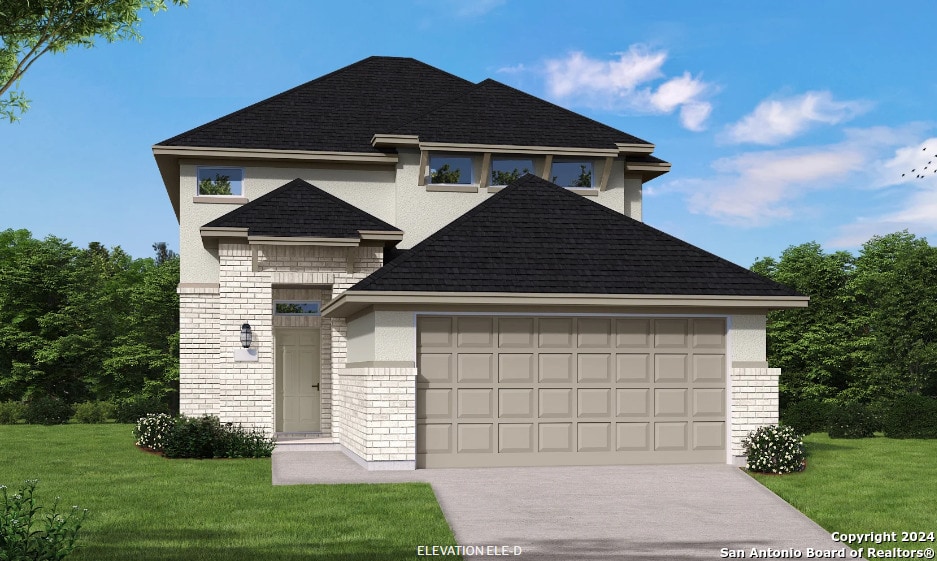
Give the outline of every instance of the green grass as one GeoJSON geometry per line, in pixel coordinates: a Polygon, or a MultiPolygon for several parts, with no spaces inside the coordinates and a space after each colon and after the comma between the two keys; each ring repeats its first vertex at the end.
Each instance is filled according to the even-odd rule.
{"type": "Polygon", "coordinates": [[[826,434],[812,434],[804,438],[808,455],[806,471],[780,476],[751,474],[760,482],[827,530],[850,533],[897,532],[899,541],[873,547],[880,548],[920,549],[935,546],[934,542],[914,544],[900,541],[902,532],[920,531],[937,533],[937,440],[901,440],[879,437],[853,440],[831,439],[826,434]]]}
{"type": "Polygon", "coordinates": [[[49,506],[57,495],[66,508],[76,503],[90,512],[82,532],[79,549],[69,560],[124,561],[276,560],[280,561],[319,560],[415,559],[417,545],[455,545],[454,537],[428,484],[271,486],[271,460],[170,460],[140,451],[133,444],[130,425],[100,425],[28,426],[0,426],[0,483],[17,490],[24,480],[38,478],[37,498],[49,506]]]}

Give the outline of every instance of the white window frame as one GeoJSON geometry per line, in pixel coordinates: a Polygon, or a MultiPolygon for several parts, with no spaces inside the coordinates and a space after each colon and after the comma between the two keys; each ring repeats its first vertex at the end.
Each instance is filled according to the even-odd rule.
{"type": "Polygon", "coordinates": [[[321,317],[321,302],[308,300],[273,300],[272,312],[274,316],[308,317],[321,317]],[[281,304],[290,304],[314,306],[315,310],[309,313],[282,313],[277,311],[277,306],[281,304]]]}
{"type": "Polygon", "coordinates": [[[196,166],[195,180],[195,191],[197,197],[218,197],[222,198],[233,197],[245,197],[245,188],[244,184],[245,180],[245,168],[237,166],[212,166],[206,165],[204,166],[196,166]],[[240,188],[240,193],[235,193],[233,188],[236,182],[232,181],[232,195],[213,195],[200,193],[199,189],[200,177],[202,170],[212,170],[213,172],[225,170],[237,170],[240,174],[240,179],[237,183],[240,188]]]}

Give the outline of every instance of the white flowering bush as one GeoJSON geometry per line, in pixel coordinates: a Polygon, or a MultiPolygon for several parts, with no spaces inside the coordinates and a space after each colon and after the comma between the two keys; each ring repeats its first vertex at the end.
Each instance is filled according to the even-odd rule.
{"type": "Polygon", "coordinates": [[[162,452],[169,441],[170,436],[175,424],[175,418],[169,414],[161,413],[159,414],[149,414],[138,420],[133,432],[136,439],[136,445],[162,452]]]}
{"type": "Polygon", "coordinates": [[[749,433],[743,443],[747,457],[748,469],[755,472],[777,474],[791,473],[803,470],[805,466],[805,450],[801,435],[790,426],[767,425],[759,428],[749,433]]]}
{"type": "Polygon", "coordinates": [[[75,549],[79,531],[88,511],[75,506],[66,512],[58,511],[58,497],[49,510],[37,503],[34,493],[38,480],[27,480],[22,488],[17,492],[9,493],[6,486],[0,484],[0,556],[0,560],[9,561],[62,560],[75,549]]]}

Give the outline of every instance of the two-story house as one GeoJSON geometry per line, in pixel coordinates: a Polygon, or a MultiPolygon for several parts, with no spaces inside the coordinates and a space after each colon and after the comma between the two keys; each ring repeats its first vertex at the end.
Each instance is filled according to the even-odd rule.
{"type": "Polygon", "coordinates": [[[807,306],[806,297],[642,223],[642,185],[670,170],[645,141],[492,80],[473,83],[409,58],[371,57],[157,144],[152,148],[180,227],[180,403],[183,414],[211,414],[271,433],[323,435],[369,469],[411,469],[415,467],[730,462],[742,454],[741,440],[752,428],[777,421],[777,369],[768,368],[765,353],[765,313],[771,309],[807,306]]]}

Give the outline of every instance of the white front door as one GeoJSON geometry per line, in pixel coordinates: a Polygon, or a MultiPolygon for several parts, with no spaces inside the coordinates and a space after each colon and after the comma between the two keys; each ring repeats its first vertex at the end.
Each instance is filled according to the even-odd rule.
{"type": "Polygon", "coordinates": [[[276,332],[276,376],[278,405],[277,410],[277,430],[281,432],[316,432],[320,430],[320,329],[283,329],[276,332]]]}

